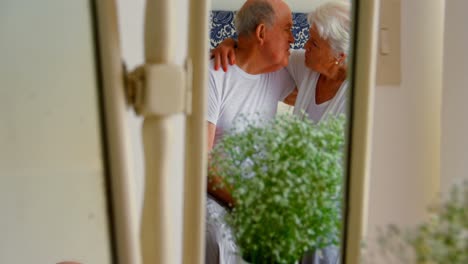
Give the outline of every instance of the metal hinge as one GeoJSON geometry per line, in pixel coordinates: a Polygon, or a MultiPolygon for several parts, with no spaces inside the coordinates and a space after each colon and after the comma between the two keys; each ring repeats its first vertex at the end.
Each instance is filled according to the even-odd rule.
{"type": "Polygon", "coordinates": [[[180,113],[191,114],[192,85],[192,68],[191,61],[188,59],[184,65],[170,64],[148,64],[140,65],[131,72],[127,73],[124,66],[125,82],[125,91],[127,103],[134,107],[136,113],[143,116],[154,115],[167,115],[180,113]]]}

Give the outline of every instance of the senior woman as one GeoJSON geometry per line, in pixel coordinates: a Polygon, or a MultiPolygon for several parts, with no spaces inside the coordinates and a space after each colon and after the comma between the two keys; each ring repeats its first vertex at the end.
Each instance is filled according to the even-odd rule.
{"type": "MultiPolygon", "coordinates": [[[[350,39],[350,1],[329,1],[316,7],[308,16],[309,26],[309,38],[305,45],[303,50],[291,50],[289,61],[287,68],[294,80],[298,89],[285,99],[286,103],[294,105],[294,114],[303,116],[305,113],[313,122],[319,122],[330,116],[345,113],[347,106],[347,92],[348,88],[347,73],[347,61],[350,39]]],[[[215,58],[215,69],[219,68],[220,63],[226,71],[229,61],[231,65],[235,60],[233,49],[235,44],[234,40],[228,39],[211,52],[215,58]]]]}
{"type": "MultiPolygon", "coordinates": [[[[309,26],[309,38],[303,50],[291,50],[289,61],[287,68],[294,80],[298,89],[286,98],[285,102],[294,106],[294,114],[301,116],[306,116],[314,122],[319,122],[333,116],[345,113],[347,108],[347,93],[348,89],[347,72],[347,61],[350,39],[350,2],[346,1],[328,1],[316,7],[308,16],[309,26]]],[[[335,246],[328,246],[319,253],[315,251],[305,255],[299,263],[303,264],[334,264],[340,262],[339,251],[335,246]]],[[[213,50],[212,54],[215,58],[215,70],[221,65],[226,72],[228,65],[235,62],[234,51],[235,41],[227,39],[219,47],[213,50]]]]}

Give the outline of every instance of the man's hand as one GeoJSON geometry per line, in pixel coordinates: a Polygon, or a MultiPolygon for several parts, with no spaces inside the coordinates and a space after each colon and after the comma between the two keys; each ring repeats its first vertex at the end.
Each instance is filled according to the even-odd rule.
{"type": "Polygon", "coordinates": [[[231,195],[231,191],[227,186],[223,186],[222,181],[224,180],[218,176],[212,175],[208,177],[208,183],[207,190],[210,195],[211,195],[219,202],[232,209],[235,205],[235,201],[231,195]]]}
{"type": "Polygon", "coordinates": [[[228,38],[222,41],[216,48],[211,51],[211,56],[209,57],[213,58],[214,56],[214,69],[217,71],[221,65],[225,73],[227,70],[228,65],[233,65],[236,63],[235,60],[235,52],[236,42],[233,38],[228,38]]]}
{"type": "MultiPolygon", "coordinates": [[[[218,176],[212,175],[208,177],[207,192],[214,197],[220,202],[228,206],[229,208],[233,207],[235,203],[227,186],[221,187],[222,179],[218,176]]],[[[216,129],[216,125],[208,121],[207,123],[208,127],[207,131],[208,137],[208,153],[212,150],[214,143],[215,133],[216,129]]]]}

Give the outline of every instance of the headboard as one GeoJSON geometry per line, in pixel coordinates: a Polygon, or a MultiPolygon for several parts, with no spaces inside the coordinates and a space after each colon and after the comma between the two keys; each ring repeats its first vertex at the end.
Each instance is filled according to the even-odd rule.
{"type": "MultiPolygon", "coordinates": [[[[215,47],[226,38],[231,37],[237,39],[237,34],[234,27],[234,23],[235,11],[210,11],[210,48],[212,49],[215,47]]],[[[291,46],[294,49],[302,49],[309,36],[309,25],[307,19],[307,13],[292,13],[293,21],[293,26],[292,30],[295,41],[291,46]]]]}

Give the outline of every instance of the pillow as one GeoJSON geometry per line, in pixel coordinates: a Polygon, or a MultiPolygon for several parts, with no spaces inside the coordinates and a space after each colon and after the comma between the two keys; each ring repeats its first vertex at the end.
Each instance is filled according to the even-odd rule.
{"type": "MultiPolygon", "coordinates": [[[[210,23],[210,48],[213,49],[226,38],[230,37],[236,39],[237,39],[237,34],[234,25],[235,11],[211,11],[209,25],[210,23]]],[[[309,25],[307,19],[307,13],[296,13],[292,12],[293,22],[293,26],[292,30],[295,41],[291,46],[292,49],[302,49],[304,45],[308,39],[309,35],[309,25]]]]}

